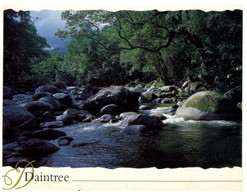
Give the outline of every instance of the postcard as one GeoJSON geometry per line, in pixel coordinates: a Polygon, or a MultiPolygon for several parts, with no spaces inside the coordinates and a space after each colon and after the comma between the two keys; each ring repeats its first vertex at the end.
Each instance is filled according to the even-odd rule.
{"type": "Polygon", "coordinates": [[[243,67],[243,4],[137,4],[82,4],[3,4],[3,42],[2,131],[2,191],[30,191],[34,190],[51,191],[100,191],[104,190],[129,191],[166,191],[170,190],[237,191],[243,190],[243,125],[242,121],[243,67]]]}

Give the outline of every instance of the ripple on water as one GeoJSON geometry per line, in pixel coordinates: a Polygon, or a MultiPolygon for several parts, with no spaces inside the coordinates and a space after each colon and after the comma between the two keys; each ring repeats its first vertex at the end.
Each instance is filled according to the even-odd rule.
{"type": "MultiPolygon", "coordinates": [[[[153,167],[166,168],[195,166],[208,167],[241,166],[241,123],[234,121],[226,121],[222,120],[218,121],[186,121],[182,118],[177,118],[169,114],[171,107],[162,107],[160,108],[139,112],[148,114],[155,113],[160,113],[168,118],[162,122],[166,125],[163,130],[159,132],[147,134],[127,134],[121,130],[120,123],[106,123],[104,124],[95,122],[85,123],[59,128],[59,130],[65,131],[67,135],[76,139],[70,145],[60,147],[60,150],[53,154],[46,157],[40,161],[40,166],[59,167],[97,167],[97,166],[109,168],[126,167],[153,167]],[[83,144],[79,147],[73,147],[73,144],[78,142],[85,143],[92,143],[90,144],[83,144]]],[[[57,139],[51,142],[57,144],[57,139]]]]}
{"type": "Polygon", "coordinates": [[[178,123],[183,124],[205,124],[217,126],[230,126],[239,125],[241,124],[237,121],[233,121],[219,120],[203,121],[187,120],[182,119],[184,118],[179,118],[174,115],[175,116],[172,116],[168,114],[162,114],[168,119],[161,121],[165,124],[169,124],[167,123],[174,124],[180,124],[178,123]]]}

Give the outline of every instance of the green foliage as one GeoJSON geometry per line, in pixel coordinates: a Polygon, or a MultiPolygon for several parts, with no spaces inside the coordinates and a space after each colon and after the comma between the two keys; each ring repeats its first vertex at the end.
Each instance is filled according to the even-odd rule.
{"type": "MultiPolygon", "coordinates": [[[[96,72],[91,71],[91,67],[87,66],[84,70],[90,70],[87,74],[96,77],[103,76],[107,73],[122,78],[136,79],[137,76],[145,78],[146,82],[152,80],[150,75],[161,78],[164,82],[156,85],[160,86],[178,82],[188,77],[192,82],[201,81],[209,84],[212,88],[227,89],[241,84],[241,76],[242,56],[241,51],[242,45],[241,41],[242,33],[242,11],[206,12],[196,10],[169,12],[158,12],[157,10],[141,12],[131,11],[127,11],[109,12],[101,10],[91,10],[89,11],[66,11],[62,14],[62,18],[67,22],[67,30],[63,31],[59,30],[56,34],[62,39],[70,37],[74,40],[79,38],[90,39],[95,45],[97,52],[97,57],[102,68],[99,67],[91,61],[97,68],[96,72]],[[101,30],[98,24],[105,24],[106,26],[101,30]]],[[[91,53],[81,51],[85,56],[79,57],[82,61],[87,55],[88,59],[92,59],[91,53]]]]}
{"type": "Polygon", "coordinates": [[[7,9],[4,16],[4,79],[5,83],[13,82],[14,83],[25,80],[35,80],[41,83],[57,81],[63,81],[69,83],[85,83],[94,78],[98,78],[116,84],[126,84],[139,78],[139,83],[148,83],[144,88],[157,87],[173,84],[179,85],[179,82],[188,79],[193,83],[201,82],[210,88],[223,93],[236,86],[241,85],[242,77],[242,11],[204,12],[199,10],[175,11],[160,12],[156,10],[139,12],[135,11],[126,11],[110,12],[102,10],[64,11],[60,17],[66,21],[66,30],[58,30],[55,34],[63,40],[68,39],[67,53],[54,52],[49,54],[43,50],[48,46],[44,38],[38,35],[30,19],[29,12],[15,12],[7,9]],[[151,81],[156,80],[155,84],[151,81]]]}
{"type": "Polygon", "coordinates": [[[31,20],[30,13],[22,11],[18,12],[11,10],[5,10],[4,13],[4,84],[12,86],[17,88],[21,86],[27,80],[33,78],[31,65],[34,63],[36,63],[47,57],[47,52],[43,49],[48,46],[46,40],[38,35],[36,30],[31,20]]]}
{"type": "Polygon", "coordinates": [[[74,80],[75,80],[74,75],[74,73],[70,66],[68,66],[69,60],[66,54],[61,52],[53,52],[48,55],[50,56],[46,58],[46,59],[37,64],[34,64],[32,68],[33,68],[33,72],[35,76],[36,74],[36,79],[39,83],[44,84],[51,83],[57,81],[62,81],[64,82],[73,84],[74,80]]]}
{"type": "Polygon", "coordinates": [[[144,88],[150,88],[151,86],[151,84],[149,83],[147,83],[144,88]]]}
{"type": "Polygon", "coordinates": [[[164,81],[163,81],[159,78],[158,78],[153,85],[155,88],[163,87],[165,85],[164,81]]]}

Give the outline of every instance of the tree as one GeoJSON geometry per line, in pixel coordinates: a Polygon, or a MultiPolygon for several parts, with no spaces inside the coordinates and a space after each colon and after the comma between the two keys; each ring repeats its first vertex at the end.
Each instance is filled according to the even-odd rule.
{"type": "Polygon", "coordinates": [[[33,23],[31,19],[30,13],[22,11],[16,12],[12,10],[5,10],[4,13],[4,84],[9,85],[13,87],[18,87],[19,84],[27,79],[32,74],[31,67],[32,63],[37,63],[48,54],[44,49],[44,48],[49,46],[44,38],[38,35],[33,23]]]}
{"type": "Polygon", "coordinates": [[[160,17],[164,17],[165,13],[160,14],[158,11],[142,12],[118,11],[120,12],[92,11],[80,11],[76,12],[72,11],[65,11],[62,15],[62,19],[67,20],[67,25],[68,31],[63,31],[59,30],[56,35],[62,38],[65,38],[69,36],[73,38],[82,36],[86,37],[91,38],[97,43],[103,47],[107,50],[133,50],[140,49],[144,50],[149,53],[154,66],[159,74],[164,80],[168,85],[170,82],[167,76],[167,68],[161,56],[161,50],[168,47],[175,35],[175,31],[171,25],[169,30],[165,25],[169,23],[169,20],[160,20],[160,17]],[[100,22],[114,26],[115,32],[121,40],[121,44],[117,45],[113,43],[108,39],[102,39],[99,26],[100,22]],[[165,23],[160,24],[159,21],[164,21],[165,23]]]}
{"type": "Polygon", "coordinates": [[[69,37],[75,39],[84,37],[91,40],[100,47],[106,56],[114,51],[120,51],[120,66],[131,73],[135,70],[143,72],[144,68],[147,70],[155,70],[156,74],[164,81],[166,85],[179,81],[188,77],[192,82],[200,80],[207,84],[212,88],[228,89],[241,84],[242,50],[242,11],[238,10],[221,12],[205,12],[197,10],[180,11],[170,12],[160,12],[156,10],[143,12],[131,11],[127,11],[109,12],[100,10],[88,11],[64,11],[61,18],[67,21],[67,30],[63,31],[60,30],[55,34],[61,38],[69,37]],[[111,30],[111,34],[103,33],[107,27],[111,30]],[[107,25],[103,29],[99,28],[102,24],[107,25]]]}

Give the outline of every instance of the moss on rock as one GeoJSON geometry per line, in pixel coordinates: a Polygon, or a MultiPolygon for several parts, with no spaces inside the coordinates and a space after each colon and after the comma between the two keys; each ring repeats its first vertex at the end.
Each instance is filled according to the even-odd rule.
{"type": "Polygon", "coordinates": [[[214,112],[220,109],[221,103],[224,99],[226,99],[227,98],[222,95],[214,92],[208,91],[207,90],[207,94],[203,96],[196,96],[192,97],[190,101],[186,104],[186,107],[190,107],[197,108],[199,110],[203,111],[214,112]]]}
{"type": "Polygon", "coordinates": [[[230,120],[241,119],[241,110],[230,100],[224,96],[215,92],[209,91],[201,91],[193,95],[189,98],[177,109],[176,113],[176,117],[182,117],[186,120],[230,120]]]}

